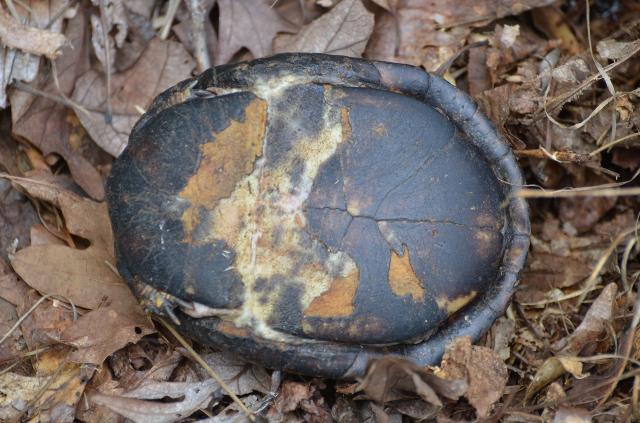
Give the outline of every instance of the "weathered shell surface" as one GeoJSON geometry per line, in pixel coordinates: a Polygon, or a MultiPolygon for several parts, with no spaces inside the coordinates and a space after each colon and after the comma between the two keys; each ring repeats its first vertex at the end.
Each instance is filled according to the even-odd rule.
{"type": "Polygon", "coordinates": [[[472,102],[445,82],[411,67],[328,56],[298,54],[218,68],[164,92],[133,130],[128,147],[115,164],[108,185],[108,197],[116,238],[120,272],[136,287],[148,285],[215,316],[197,319],[180,313],[183,329],[204,342],[225,345],[270,365],[296,371],[340,377],[362,371],[362,359],[385,351],[410,355],[422,361],[432,361],[440,352],[445,338],[458,334],[478,335],[504,309],[528,246],[528,218],[525,203],[506,196],[522,180],[511,153],[472,102]],[[479,324],[467,321],[476,314],[479,324]]]}

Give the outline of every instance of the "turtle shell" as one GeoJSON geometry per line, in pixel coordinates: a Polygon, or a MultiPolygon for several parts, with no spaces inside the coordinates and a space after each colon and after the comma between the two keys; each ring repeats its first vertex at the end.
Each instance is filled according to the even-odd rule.
{"type": "Polygon", "coordinates": [[[218,67],[177,85],[160,95],[132,131],[128,146],[115,163],[107,185],[109,209],[115,233],[118,268],[140,296],[159,308],[161,301],[170,301],[182,331],[203,343],[236,350],[248,358],[274,368],[314,375],[342,378],[361,374],[368,359],[383,354],[404,354],[426,365],[438,360],[448,340],[465,334],[477,339],[506,306],[528,250],[529,226],[526,202],[509,195],[523,180],[511,151],[473,101],[444,80],[411,66],[316,54],[287,54],[250,62],[218,67]]]}

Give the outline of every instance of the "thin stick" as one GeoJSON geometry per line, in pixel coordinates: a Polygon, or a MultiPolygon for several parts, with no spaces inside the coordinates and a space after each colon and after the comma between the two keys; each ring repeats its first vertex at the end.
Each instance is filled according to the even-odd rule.
{"type": "Polygon", "coordinates": [[[514,196],[527,199],[536,198],[564,198],[587,197],[597,197],[620,196],[635,196],[640,195],[640,187],[635,187],[633,188],[620,188],[598,189],[585,191],[571,190],[545,191],[534,189],[521,189],[514,193],[514,196]]]}
{"type": "Polygon", "coordinates": [[[616,249],[619,244],[626,239],[626,237],[637,230],[639,226],[634,226],[634,227],[626,230],[619,234],[601,256],[595,266],[592,272],[584,284],[583,288],[583,292],[580,296],[575,306],[577,308],[582,304],[587,294],[595,285],[599,275],[611,255],[616,249]]]}
{"type": "Polygon", "coordinates": [[[160,38],[164,40],[168,37],[173,21],[179,5],[180,0],[169,0],[166,16],[165,14],[165,20],[162,29],[160,33],[160,38]]]}
{"type": "Polygon", "coordinates": [[[608,149],[613,146],[613,145],[618,144],[633,138],[636,137],[640,136],[640,132],[636,132],[625,136],[610,142],[604,145],[589,153],[589,156],[594,156],[608,149]]]}
{"type": "Polygon", "coordinates": [[[560,163],[564,162],[579,163],[591,161],[594,159],[589,154],[577,153],[569,151],[558,151],[550,152],[542,147],[537,149],[514,150],[514,153],[517,157],[524,158],[549,159],[560,163]]]}
{"type": "Polygon", "coordinates": [[[107,109],[105,117],[105,123],[111,124],[112,120],[111,90],[111,56],[109,38],[106,25],[107,24],[106,15],[106,10],[104,0],[100,0],[99,2],[101,26],[102,26],[102,33],[105,51],[105,64],[104,62],[106,77],[106,105],[107,109]]]}
{"type": "Polygon", "coordinates": [[[191,39],[194,49],[194,56],[197,62],[199,73],[211,67],[211,63],[206,42],[206,37],[204,24],[206,17],[206,11],[202,0],[185,0],[191,16],[192,25],[191,26],[191,39]]]}

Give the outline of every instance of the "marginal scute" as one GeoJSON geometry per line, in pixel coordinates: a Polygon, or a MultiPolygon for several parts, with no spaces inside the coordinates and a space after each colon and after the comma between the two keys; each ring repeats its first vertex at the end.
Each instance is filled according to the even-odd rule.
{"type": "Polygon", "coordinates": [[[348,276],[336,278],[332,283],[327,291],[315,298],[307,308],[303,314],[307,317],[319,317],[323,318],[340,317],[347,317],[353,314],[354,308],[354,299],[359,282],[359,272],[356,267],[348,276]]]}
{"type": "Polygon", "coordinates": [[[411,264],[409,250],[404,246],[402,256],[398,255],[395,251],[391,251],[391,257],[388,274],[389,284],[393,293],[397,296],[403,296],[410,295],[414,302],[423,302],[425,297],[425,290],[419,278],[415,273],[411,264]]]}
{"type": "Polygon", "coordinates": [[[244,177],[252,172],[256,160],[262,153],[262,148],[267,119],[267,102],[261,99],[255,99],[245,108],[245,119],[241,122],[232,120],[229,126],[220,132],[213,135],[214,140],[200,146],[202,157],[198,168],[178,196],[190,202],[189,206],[184,212],[182,218],[184,224],[185,242],[195,241],[192,236],[201,219],[201,210],[213,210],[220,199],[228,197],[234,190],[237,183],[244,177]]]}

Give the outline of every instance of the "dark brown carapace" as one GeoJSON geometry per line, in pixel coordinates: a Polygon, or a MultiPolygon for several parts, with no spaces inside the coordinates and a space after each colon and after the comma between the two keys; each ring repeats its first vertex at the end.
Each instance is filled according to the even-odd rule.
{"type": "Polygon", "coordinates": [[[477,338],[506,307],[528,248],[529,230],[526,203],[508,194],[523,182],[514,158],[493,127],[469,98],[441,79],[409,66],[314,54],[291,54],[213,69],[163,92],[134,128],[127,148],[115,164],[108,185],[108,200],[117,242],[118,269],[157,313],[163,309],[179,321],[184,332],[202,342],[232,349],[267,366],[314,375],[349,377],[360,374],[367,359],[382,354],[405,354],[425,364],[438,359],[447,340],[462,334],[477,338]]]}

